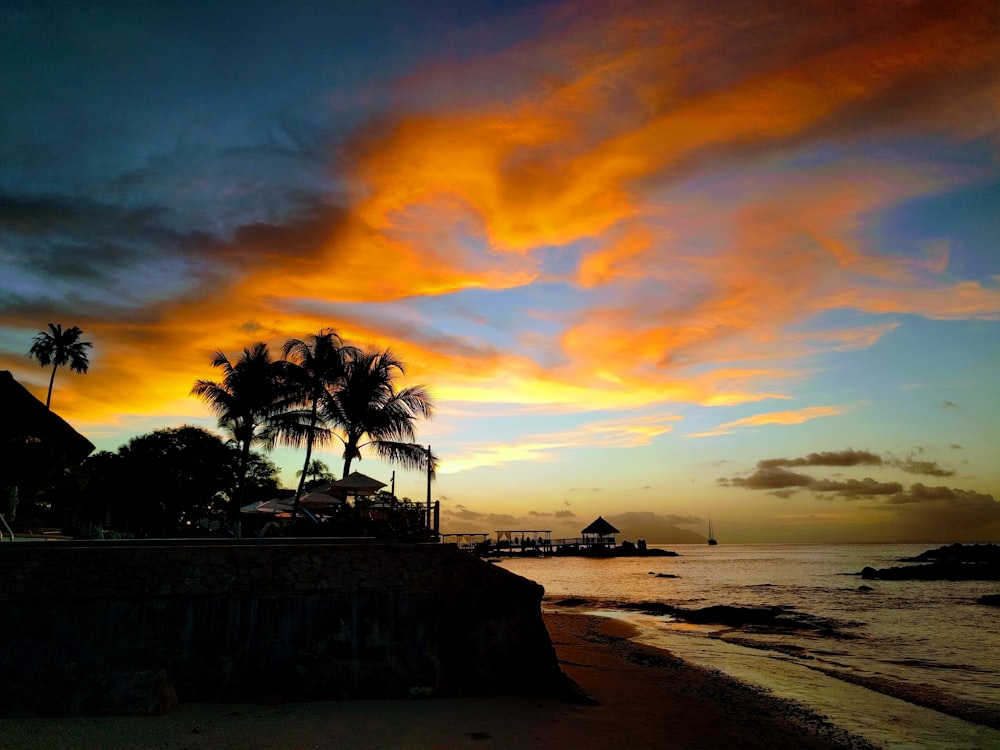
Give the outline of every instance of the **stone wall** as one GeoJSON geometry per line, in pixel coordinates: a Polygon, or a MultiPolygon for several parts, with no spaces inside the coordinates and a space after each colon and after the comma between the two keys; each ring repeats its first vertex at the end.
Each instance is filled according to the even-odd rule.
{"type": "Polygon", "coordinates": [[[540,614],[542,587],[447,545],[347,544],[324,540],[170,542],[4,543],[0,550],[0,715],[73,715],[111,713],[152,713],[168,710],[174,701],[219,701],[333,699],[501,693],[554,692],[561,686],[559,668],[540,614]]]}

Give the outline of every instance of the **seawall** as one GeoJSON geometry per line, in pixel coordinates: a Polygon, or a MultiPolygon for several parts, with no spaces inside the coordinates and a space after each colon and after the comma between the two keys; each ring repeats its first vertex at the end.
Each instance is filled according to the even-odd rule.
{"type": "Polygon", "coordinates": [[[558,691],[561,675],[540,612],[542,587],[447,545],[403,545],[292,539],[260,541],[0,543],[0,715],[76,715],[166,712],[174,702],[384,698],[558,691]]]}

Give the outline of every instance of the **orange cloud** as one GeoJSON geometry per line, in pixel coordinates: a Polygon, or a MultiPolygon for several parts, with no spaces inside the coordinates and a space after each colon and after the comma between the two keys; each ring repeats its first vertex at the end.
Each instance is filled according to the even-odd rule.
{"type": "Polygon", "coordinates": [[[728,434],[737,428],[776,424],[781,425],[789,425],[798,424],[818,418],[843,414],[849,411],[849,406],[817,406],[794,410],[759,414],[722,424],[712,430],[698,433],[689,433],[685,437],[710,437],[728,434]]]}
{"type": "MultiPolygon", "coordinates": [[[[126,324],[107,322],[97,315],[74,320],[96,339],[101,377],[61,378],[56,387],[67,416],[89,423],[167,412],[182,418],[203,413],[187,394],[195,378],[215,376],[207,362],[217,347],[234,354],[254,339],[281,342],[334,323],[348,339],[391,345],[412,365],[410,380],[431,383],[439,400],[492,403],[498,400],[557,411],[641,407],[671,402],[728,405],[785,397],[786,384],[810,371],[795,358],[874,344],[896,324],[883,322],[804,333],[801,325],[817,314],[841,308],[952,319],[1000,319],[1000,288],[948,277],[949,248],[882,248],[866,233],[871,216],[910,199],[961,184],[965,176],[871,154],[865,147],[890,129],[974,138],[1000,123],[1000,24],[995,3],[885,5],[866,3],[851,13],[840,4],[816,2],[754,15],[741,3],[708,12],[676,5],[565,6],[536,37],[459,70],[436,70],[408,78],[405,103],[347,145],[341,160],[347,205],[314,222],[278,229],[255,227],[205,252],[219,261],[215,279],[175,302],[151,305],[126,324]],[[543,281],[575,286],[577,307],[546,311],[560,330],[551,337],[532,331],[504,348],[429,332],[410,302],[473,290],[513,290],[543,281]],[[526,343],[551,348],[555,366],[517,347],[526,343]],[[363,303],[395,304],[392,317],[376,318],[363,303]],[[815,154],[815,143],[828,152],[859,153],[854,159],[815,154]],[[512,80],[498,95],[482,80],[512,80]]],[[[776,413],[806,420],[842,412],[843,406],[776,413]]],[[[774,423],[775,414],[722,424],[719,430],[774,423]]]]}
{"type": "Polygon", "coordinates": [[[551,460],[563,449],[597,446],[608,447],[632,447],[646,445],[654,438],[673,430],[672,423],[679,420],[679,416],[633,416],[627,418],[606,420],[582,425],[580,428],[570,431],[525,436],[516,442],[482,443],[469,445],[450,456],[446,466],[442,466],[441,473],[452,474],[487,466],[495,467],[518,461],[542,461],[551,460]]]}

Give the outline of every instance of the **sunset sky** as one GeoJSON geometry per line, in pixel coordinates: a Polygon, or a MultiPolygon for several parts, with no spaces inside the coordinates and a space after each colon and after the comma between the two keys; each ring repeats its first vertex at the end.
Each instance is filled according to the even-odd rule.
{"type": "MultiPolygon", "coordinates": [[[[643,2],[41,3],[13,1],[0,9],[0,365],[43,399],[48,374],[24,354],[48,322],[80,326],[93,345],[89,375],[58,374],[52,407],[101,448],[113,450],[136,434],[185,423],[215,428],[207,408],[188,393],[197,378],[219,378],[210,358],[264,339],[273,347],[332,325],[351,343],[389,346],[409,365],[404,384],[427,384],[438,411],[417,433],[442,459],[433,495],[441,500],[443,532],[529,527],[571,536],[601,513],[704,532],[710,514],[720,541],[1000,540],[1000,2],[757,2],[643,2]]],[[[291,487],[305,454],[284,448],[271,454],[291,487]]],[[[424,499],[424,477],[397,470],[397,494],[424,499]]],[[[354,468],[388,482],[392,469],[368,456],[354,468]]],[[[340,450],[319,455],[340,475],[340,450]]]]}

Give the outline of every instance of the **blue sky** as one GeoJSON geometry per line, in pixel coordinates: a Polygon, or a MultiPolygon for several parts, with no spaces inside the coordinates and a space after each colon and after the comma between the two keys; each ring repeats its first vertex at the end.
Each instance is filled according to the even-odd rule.
{"type": "MultiPolygon", "coordinates": [[[[547,520],[557,535],[574,533],[596,516],[633,512],[704,533],[709,513],[722,540],[1000,540],[1000,404],[995,383],[1000,364],[1000,10],[994,2],[884,4],[808,2],[762,14],[739,3],[483,3],[245,4],[6,4],[0,15],[0,366],[41,394],[47,375],[23,355],[48,322],[81,326],[94,345],[90,374],[59,376],[52,406],[102,448],[113,449],[135,434],[184,423],[214,426],[206,408],[188,394],[195,379],[215,377],[209,363],[216,348],[232,354],[260,339],[274,347],[331,325],[354,344],[392,347],[408,364],[406,384],[425,383],[435,395],[438,414],[418,432],[442,457],[435,489],[447,531],[484,531],[547,520]]],[[[283,449],[272,456],[291,485],[302,452],[283,449]]],[[[396,471],[399,494],[423,498],[423,477],[396,471]]],[[[392,469],[366,456],[358,469],[387,481],[392,469]]],[[[332,450],[322,457],[337,472],[340,457],[332,450]]]]}

